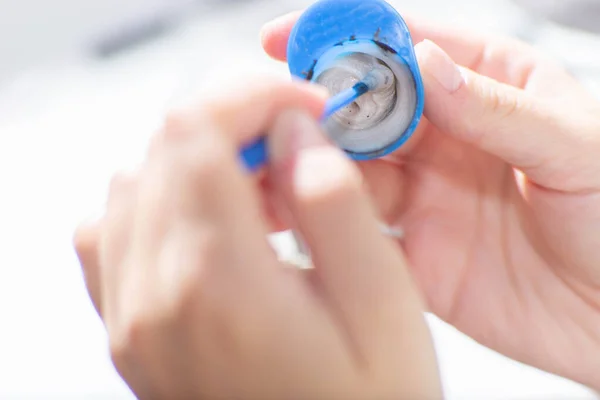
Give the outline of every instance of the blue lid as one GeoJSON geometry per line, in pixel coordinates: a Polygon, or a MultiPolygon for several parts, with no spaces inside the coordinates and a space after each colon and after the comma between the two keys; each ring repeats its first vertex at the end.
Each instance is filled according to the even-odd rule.
{"type": "Polygon", "coordinates": [[[407,141],[417,127],[424,109],[424,90],[411,36],[406,23],[395,9],[384,0],[320,0],[308,8],[300,17],[291,32],[288,44],[287,55],[289,70],[293,77],[311,81],[318,61],[332,47],[353,42],[361,42],[370,41],[384,51],[394,60],[407,66],[412,74],[415,85],[417,102],[412,122],[404,132],[399,132],[397,139],[383,149],[368,153],[359,153],[347,152],[354,160],[367,160],[382,157],[394,151],[407,141]]]}

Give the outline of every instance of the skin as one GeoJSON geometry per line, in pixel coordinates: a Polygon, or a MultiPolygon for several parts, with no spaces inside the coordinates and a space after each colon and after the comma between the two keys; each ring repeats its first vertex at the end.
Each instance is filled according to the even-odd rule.
{"type": "MultiPolygon", "coordinates": [[[[600,116],[600,104],[557,64],[523,43],[408,19],[425,84],[426,98],[425,117],[409,144],[387,159],[353,165],[314,128],[326,96],[298,83],[268,83],[241,96],[230,93],[191,110],[174,113],[154,140],[145,163],[134,173],[115,177],[104,217],[80,227],[74,238],[90,294],[108,330],[114,365],[140,398],[296,398],[300,399],[441,398],[441,393],[432,344],[422,314],[426,308],[481,343],[519,361],[600,389],[600,116]],[[314,256],[315,268],[305,271],[282,268],[263,237],[267,232],[289,228],[299,231],[314,256]],[[270,132],[273,165],[253,178],[245,175],[236,162],[236,148],[260,132],[270,132]],[[377,218],[404,229],[406,237],[399,243],[379,234],[377,218]]],[[[287,39],[298,12],[269,23],[263,30],[263,47],[273,58],[284,60],[287,39]]]]}
{"type": "MultiPolygon", "coordinates": [[[[413,274],[425,297],[429,310],[479,342],[512,358],[600,390],[600,155],[600,103],[554,61],[525,44],[511,39],[440,26],[418,19],[407,18],[423,75],[426,95],[425,118],[408,145],[386,160],[362,163],[360,167],[382,217],[387,223],[404,228],[406,238],[398,244],[406,253],[413,274]],[[452,75],[453,64],[459,64],[460,76],[452,75]]],[[[263,28],[262,45],[270,56],[283,61],[289,33],[300,13],[293,13],[277,19],[263,28]]]]}
{"type": "Polygon", "coordinates": [[[325,138],[316,121],[323,110],[326,94],[306,84],[254,79],[248,82],[264,82],[242,94],[234,91],[190,109],[172,113],[152,143],[146,159],[137,171],[114,177],[103,218],[81,225],[75,235],[75,246],[84,269],[88,291],[107,328],[113,363],[137,397],[143,399],[321,399],[325,400],[422,398],[439,399],[442,395],[432,340],[424,316],[424,304],[411,276],[401,249],[379,231],[376,209],[364,187],[359,169],[325,138]],[[266,240],[275,215],[266,212],[265,204],[285,205],[287,220],[297,226],[314,254],[314,269],[302,270],[280,263],[266,240]],[[259,176],[248,176],[238,163],[237,152],[243,143],[263,132],[270,132],[271,167],[259,176]],[[347,215],[354,218],[340,227],[347,215]]]}

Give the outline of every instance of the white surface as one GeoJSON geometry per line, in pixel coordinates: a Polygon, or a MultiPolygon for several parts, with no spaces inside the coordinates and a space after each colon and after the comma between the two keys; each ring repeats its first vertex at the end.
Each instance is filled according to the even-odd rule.
{"type": "MultiPolygon", "coordinates": [[[[206,17],[197,24],[183,28],[179,34],[105,65],[85,64],[56,66],[22,78],[0,92],[0,181],[2,185],[2,207],[0,211],[0,318],[0,398],[131,398],[130,394],[114,372],[107,355],[105,335],[84,290],[77,261],[71,249],[71,233],[78,221],[101,206],[110,174],[118,167],[133,163],[143,154],[146,139],[160,123],[162,115],[169,105],[192,93],[205,93],[206,74],[223,76],[257,68],[286,76],[285,66],[271,62],[261,52],[257,36],[259,26],[272,17],[295,7],[274,2],[267,8],[250,5],[231,7],[229,11],[206,17]]],[[[448,399],[592,399],[594,395],[581,387],[509,361],[475,344],[432,318],[448,399]]],[[[457,21],[476,21],[477,25],[501,31],[513,29],[522,19],[500,3],[491,1],[478,9],[475,1],[465,2],[467,11],[458,12],[454,1],[451,9],[434,0],[419,3],[395,1],[405,10],[421,11],[436,4],[430,13],[440,18],[450,14],[457,21]]],[[[585,76],[590,85],[598,85],[600,76],[589,71],[585,76]]],[[[580,36],[565,36],[559,36],[564,43],[581,43],[580,36]]],[[[557,30],[549,30],[539,40],[554,34],[557,30]]]]}
{"type": "Polygon", "coordinates": [[[0,66],[0,82],[32,63],[49,62],[73,57],[103,36],[122,29],[128,22],[155,15],[171,8],[186,4],[190,0],[14,0],[0,0],[0,53],[4,59],[0,66]]]}

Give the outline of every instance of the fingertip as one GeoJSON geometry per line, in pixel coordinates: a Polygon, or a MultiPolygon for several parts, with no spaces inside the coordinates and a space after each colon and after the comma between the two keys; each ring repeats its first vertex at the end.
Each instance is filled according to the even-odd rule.
{"type": "Polygon", "coordinates": [[[461,125],[465,119],[465,113],[470,112],[466,107],[469,99],[469,91],[464,89],[468,84],[466,70],[458,65],[441,47],[429,40],[424,40],[415,46],[415,52],[423,79],[425,94],[425,102],[424,115],[428,121],[445,132],[453,134],[460,130],[461,125]]]}
{"type": "Polygon", "coordinates": [[[262,27],[260,33],[260,37],[261,45],[264,50],[268,56],[275,59],[279,61],[285,61],[285,51],[282,51],[281,40],[279,31],[274,31],[271,25],[273,23],[269,23],[262,27]]]}
{"type": "Polygon", "coordinates": [[[270,57],[280,61],[286,61],[287,57],[287,46],[289,37],[292,30],[302,11],[296,11],[281,16],[265,24],[260,31],[260,38],[262,47],[270,57]]]}
{"type": "Polygon", "coordinates": [[[80,223],[75,229],[72,240],[77,255],[82,263],[88,259],[90,254],[95,255],[97,250],[97,243],[99,239],[100,226],[100,222],[104,213],[100,212],[90,216],[80,223]]]}

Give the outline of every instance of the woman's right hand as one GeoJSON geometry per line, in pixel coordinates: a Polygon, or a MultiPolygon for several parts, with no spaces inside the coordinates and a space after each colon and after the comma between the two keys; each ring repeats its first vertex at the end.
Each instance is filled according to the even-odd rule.
{"type": "MultiPolygon", "coordinates": [[[[361,163],[361,168],[384,220],[391,225],[400,225],[405,231],[404,247],[414,274],[427,297],[430,310],[478,341],[512,358],[600,389],[600,104],[561,67],[528,45],[510,39],[444,27],[417,20],[407,20],[413,36],[426,90],[425,117],[413,138],[399,151],[388,159],[361,163]]],[[[274,58],[284,60],[289,33],[299,14],[295,13],[280,18],[264,27],[263,47],[274,58]]]]}
{"type": "Polygon", "coordinates": [[[203,102],[197,107],[172,113],[163,129],[154,138],[145,159],[135,173],[115,175],[102,219],[80,226],[74,239],[90,295],[106,326],[115,366],[139,399],[341,399],[440,399],[442,394],[433,343],[423,314],[423,303],[398,246],[381,234],[372,201],[362,188],[360,171],[323,135],[316,118],[322,114],[325,96],[308,84],[268,81],[240,91],[222,91],[223,98],[203,102]],[[271,193],[282,200],[313,253],[314,268],[297,270],[279,262],[266,238],[268,226],[257,179],[244,171],[237,158],[240,144],[256,139],[260,133],[269,132],[271,193]]]}

